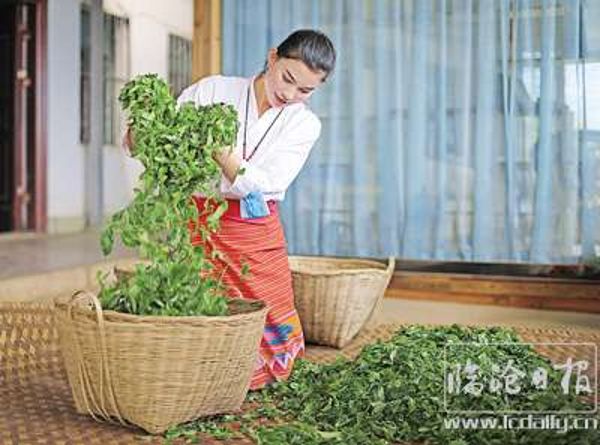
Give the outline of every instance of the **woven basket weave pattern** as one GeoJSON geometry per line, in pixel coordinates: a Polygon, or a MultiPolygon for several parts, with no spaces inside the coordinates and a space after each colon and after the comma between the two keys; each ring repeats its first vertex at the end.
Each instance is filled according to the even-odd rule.
{"type": "Polygon", "coordinates": [[[289,258],[292,273],[295,304],[301,320],[306,340],[312,343],[342,348],[352,340],[377,311],[394,269],[394,260],[391,258],[387,267],[377,261],[315,257],[304,257],[297,256],[289,258]]]}
{"type": "Polygon", "coordinates": [[[60,341],[70,384],[78,411],[104,418],[122,419],[153,433],[159,433],[176,424],[203,416],[239,409],[246,395],[255,364],[267,309],[225,317],[141,317],[105,311],[102,329],[94,312],[84,308],[75,308],[69,316],[68,303],[58,303],[57,310],[60,341]],[[105,346],[101,343],[103,330],[105,346]]]}

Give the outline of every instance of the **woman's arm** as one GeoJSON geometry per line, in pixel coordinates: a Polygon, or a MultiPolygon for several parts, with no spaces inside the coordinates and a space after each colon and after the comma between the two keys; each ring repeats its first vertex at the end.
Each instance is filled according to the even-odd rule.
{"type": "Polygon", "coordinates": [[[227,179],[230,183],[234,183],[235,180],[238,174],[241,163],[241,159],[234,153],[231,147],[225,147],[220,150],[214,152],[213,157],[217,163],[221,168],[223,174],[227,179]]]}
{"type": "Polygon", "coordinates": [[[263,193],[280,193],[286,190],[299,173],[320,133],[320,123],[316,117],[311,114],[302,122],[286,131],[287,137],[283,137],[275,146],[270,148],[270,153],[258,164],[251,164],[241,159],[236,155],[227,150],[219,155],[221,159],[217,161],[223,170],[224,175],[231,184],[228,190],[222,190],[241,199],[249,193],[259,191],[263,193]]]}

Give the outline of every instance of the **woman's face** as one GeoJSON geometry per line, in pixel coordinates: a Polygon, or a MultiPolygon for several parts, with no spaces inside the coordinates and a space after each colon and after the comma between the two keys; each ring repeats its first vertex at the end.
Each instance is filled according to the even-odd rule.
{"type": "Polygon", "coordinates": [[[295,103],[306,101],[323,81],[327,74],[322,71],[316,72],[311,70],[305,63],[299,60],[288,58],[278,57],[275,49],[270,49],[268,59],[268,68],[265,74],[265,91],[269,104],[273,107],[279,107],[295,103]]]}

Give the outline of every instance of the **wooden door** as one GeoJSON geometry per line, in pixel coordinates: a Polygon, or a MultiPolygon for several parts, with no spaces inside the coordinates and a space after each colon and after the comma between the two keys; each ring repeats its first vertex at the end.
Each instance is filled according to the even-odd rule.
{"type": "Polygon", "coordinates": [[[3,68],[0,73],[0,231],[20,231],[31,230],[44,231],[46,226],[45,103],[45,51],[46,32],[45,22],[46,4],[45,0],[21,0],[4,3],[0,8],[0,64],[3,68]]]}

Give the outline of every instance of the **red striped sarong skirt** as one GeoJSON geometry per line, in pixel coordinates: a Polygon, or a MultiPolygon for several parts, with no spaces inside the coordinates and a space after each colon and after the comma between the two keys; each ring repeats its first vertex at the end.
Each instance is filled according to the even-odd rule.
{"type": "MultiPolygon", "coordinates": [[[[192,241],[195,245],[204,244],[207,253],[216,248],[221,254],[218,259],[212,260],[215,267],[215,272],[221,276],[230,296],[263,300],[269,309],[256,367],[250,385],[250,389],[259,389],[272,382],[287,379],[291,372],[294,360],[304,355],[304,338],[299,318],[294,306],[292,284],[285,239],[276,201],[268,201],[270,216],[253,219],[243,219],[240,215],[240,202],[236,200],[228,200],[228,208],[220,221],[220,229],[210,235],[210,240],[204,241],[198,236],[193,236],[192,241]],[[246,263],[249,267],[249,273],[243,276],[242,268],[246,263]]],[[[200,224],[207,217],[204,198],[193,197],[200,215],[200,224]]]]}

